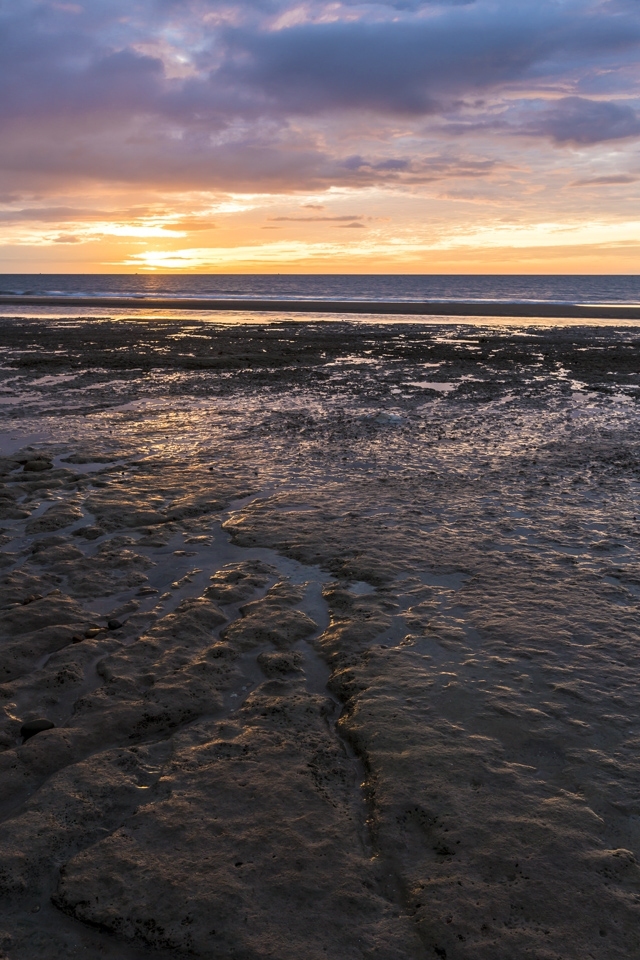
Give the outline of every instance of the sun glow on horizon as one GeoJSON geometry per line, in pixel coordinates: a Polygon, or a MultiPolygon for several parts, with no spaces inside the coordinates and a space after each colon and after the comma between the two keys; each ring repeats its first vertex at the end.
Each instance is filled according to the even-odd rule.
{"type": "Polygon", "coordinates": [[[456,218],[438,196],[424,198],[405,191],[367,190],[366,195],[354,190],[340,190],[327,195],[209,195],[164,197],[161,205],[156,197],[119,219],[114,211],[111,219],[105,216],[104,197],[92,217],[90,209],[55,208],[32,202],[25,224],[25,208],[4,204],[4,228],[0,244],[0,262],[7,272],[30,272],[28,266],[39,263],[48,272],[64,272],[55,266],[61,262],[84,266],[84,272],[217,272],[301,272],[346,272],[375,272],[439,272],[444,264],[460,264],[460,272],[493,272],[497,253],[504,272],[504,258],[513,265],[506,272],[526,272],[532,262],[532,272],[558,272],[558,262],[569,257],[591,262],[597,257],[610,264],[617,250],[624,267],[611,272],[633,272],[633,262],[640,250],[640,219],[592,220],[574,216],[538,222],[496,214],[495,206],[458,202],[456,218]],[[49,219],[63,220],[54,229],[49,219]],[[59,254],[73,249],[72,257],[59,254]]]}

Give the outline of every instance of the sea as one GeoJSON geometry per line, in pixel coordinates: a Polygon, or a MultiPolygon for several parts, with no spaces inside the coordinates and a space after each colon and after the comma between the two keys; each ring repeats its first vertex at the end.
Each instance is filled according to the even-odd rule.
{"type": "MultiPolygon", "coordinates": [[[[375,274],[98,274],[0,273],[0,296],[25,295],[69,298],[69,305],[41,306],[0,304],[0,317],[23,317],[72,320],[80,315],[98,320],[168,318],[168,310],[144,303],[147,298],[172,298],[171,318],[176,320],[199,319],[221,324],[274,323],[283,319],[284,314],[247,309],[246,300],[277,300],[284,304],[287,300],[360,301],[414,301],[437,300],[451,303],[470,302],[625,305],[640,306],[640,276],[583,276],[569,275],[539,276],[375,274]],[[240,308],[214,312],[186,307],[187,300],[207,298],[246,301],[240,308]],[[123,297],[140,299],[140,307],[99,306],[90,302],[93,297],[123,297]],[[185,300],[184,310],[179,307],[179,300],[185,300]]],[[[402,316],[402,322],[512,325],[517,321],[509,317],[468,317],[457,308],[450,317],[402,316]]],[[[345,320],[352,323],[375,319],[376,323],[398,323],[399,316],[381,314],[377,310],[355,317],[350,310],[343,314],[338,306],[335,312],[317,314],[296,312],[297,319],[345,320]]],[[[520,318],[517,325],[582,325],[585,320],[527,319],[520,318]]],[[[628,326],[637,326],[640,320],[627,321],[628,326]]],[[[620,321],[608,320],[603,325],[616,324],[620,321]]]]}
{"type": "Polygon", "coordinates": [[[365,275],[217,274],[181,275],[155,274],[0,274],[0,294],[82,297],[137,297],[190,298],[350,300],[395,301],[412,300],[532,302],[640,305],[640,276],[540,275],[365,275]]]}

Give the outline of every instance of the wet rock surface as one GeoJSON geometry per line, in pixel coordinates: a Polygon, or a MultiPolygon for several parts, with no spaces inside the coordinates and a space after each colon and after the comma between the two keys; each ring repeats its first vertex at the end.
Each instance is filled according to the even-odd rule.
{"type": "Polygon", "coordinates": [[[259,327],[172,321],[24,320],[0,320],[3,409],[0,456],[0,949],[11,960],[81,955],[120,958],[164,957],[506,960],[521,957],[607,960],[640,954],[639,738],[640,466],[640,332],[637,328],[523,327],[283,321],[259,327]]]}

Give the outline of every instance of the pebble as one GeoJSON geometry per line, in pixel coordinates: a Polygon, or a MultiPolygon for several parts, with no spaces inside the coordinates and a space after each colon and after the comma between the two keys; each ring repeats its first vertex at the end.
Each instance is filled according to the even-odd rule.
{"type": "Polygon", "coordinates": [[[119,620],[115,619],[110,619],[107,624],[109,630],[115,630],[120,629],[123,625],[119,620]]]}
{"type": "Polygon", "coordinates": [[[23,742],[25,742],[37,734],[43,731],[54,728],[55,724],[51,721],[45,718],[39,718],[34,720],[26,721],[21,727],[20,734],[23,739],[23,742]]]}

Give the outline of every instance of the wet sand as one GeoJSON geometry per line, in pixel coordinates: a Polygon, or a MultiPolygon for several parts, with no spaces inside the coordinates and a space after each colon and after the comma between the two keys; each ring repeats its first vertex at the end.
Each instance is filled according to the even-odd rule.
{"type": "Polygon", "coordinates": [[[600,321],[613,320],[620,322],[640,320],[640,305],[611,303],[597,304],[585,303],[488,300],[455,301],[447,300],[361,300],[238,298],[168,298],[149,296],[75,296],[19,294],[0,294],[0,307],[22,308],[55,307],[69,310],[70,306],[87,309],[106,308],[113,310],[127,308],[168,311],[174,314],[178,311],[195,311],[199,313],[243,311],[269,313],[369,315],[441,317],[538,318],[592,320],[600,321]]]}
{"type": "Polygon", "coordinates": [[[228,327],[200,321],[49,321],[0,319],[0,606],[0,813],[0,949],[7,958],[144,957],[507,960],[584,960],[640,956],[640,695],[639,691],[640,328],[293,322],[228,327]],[[56,725],[22,742],[21,725],[40,717],[56,725]]]}

